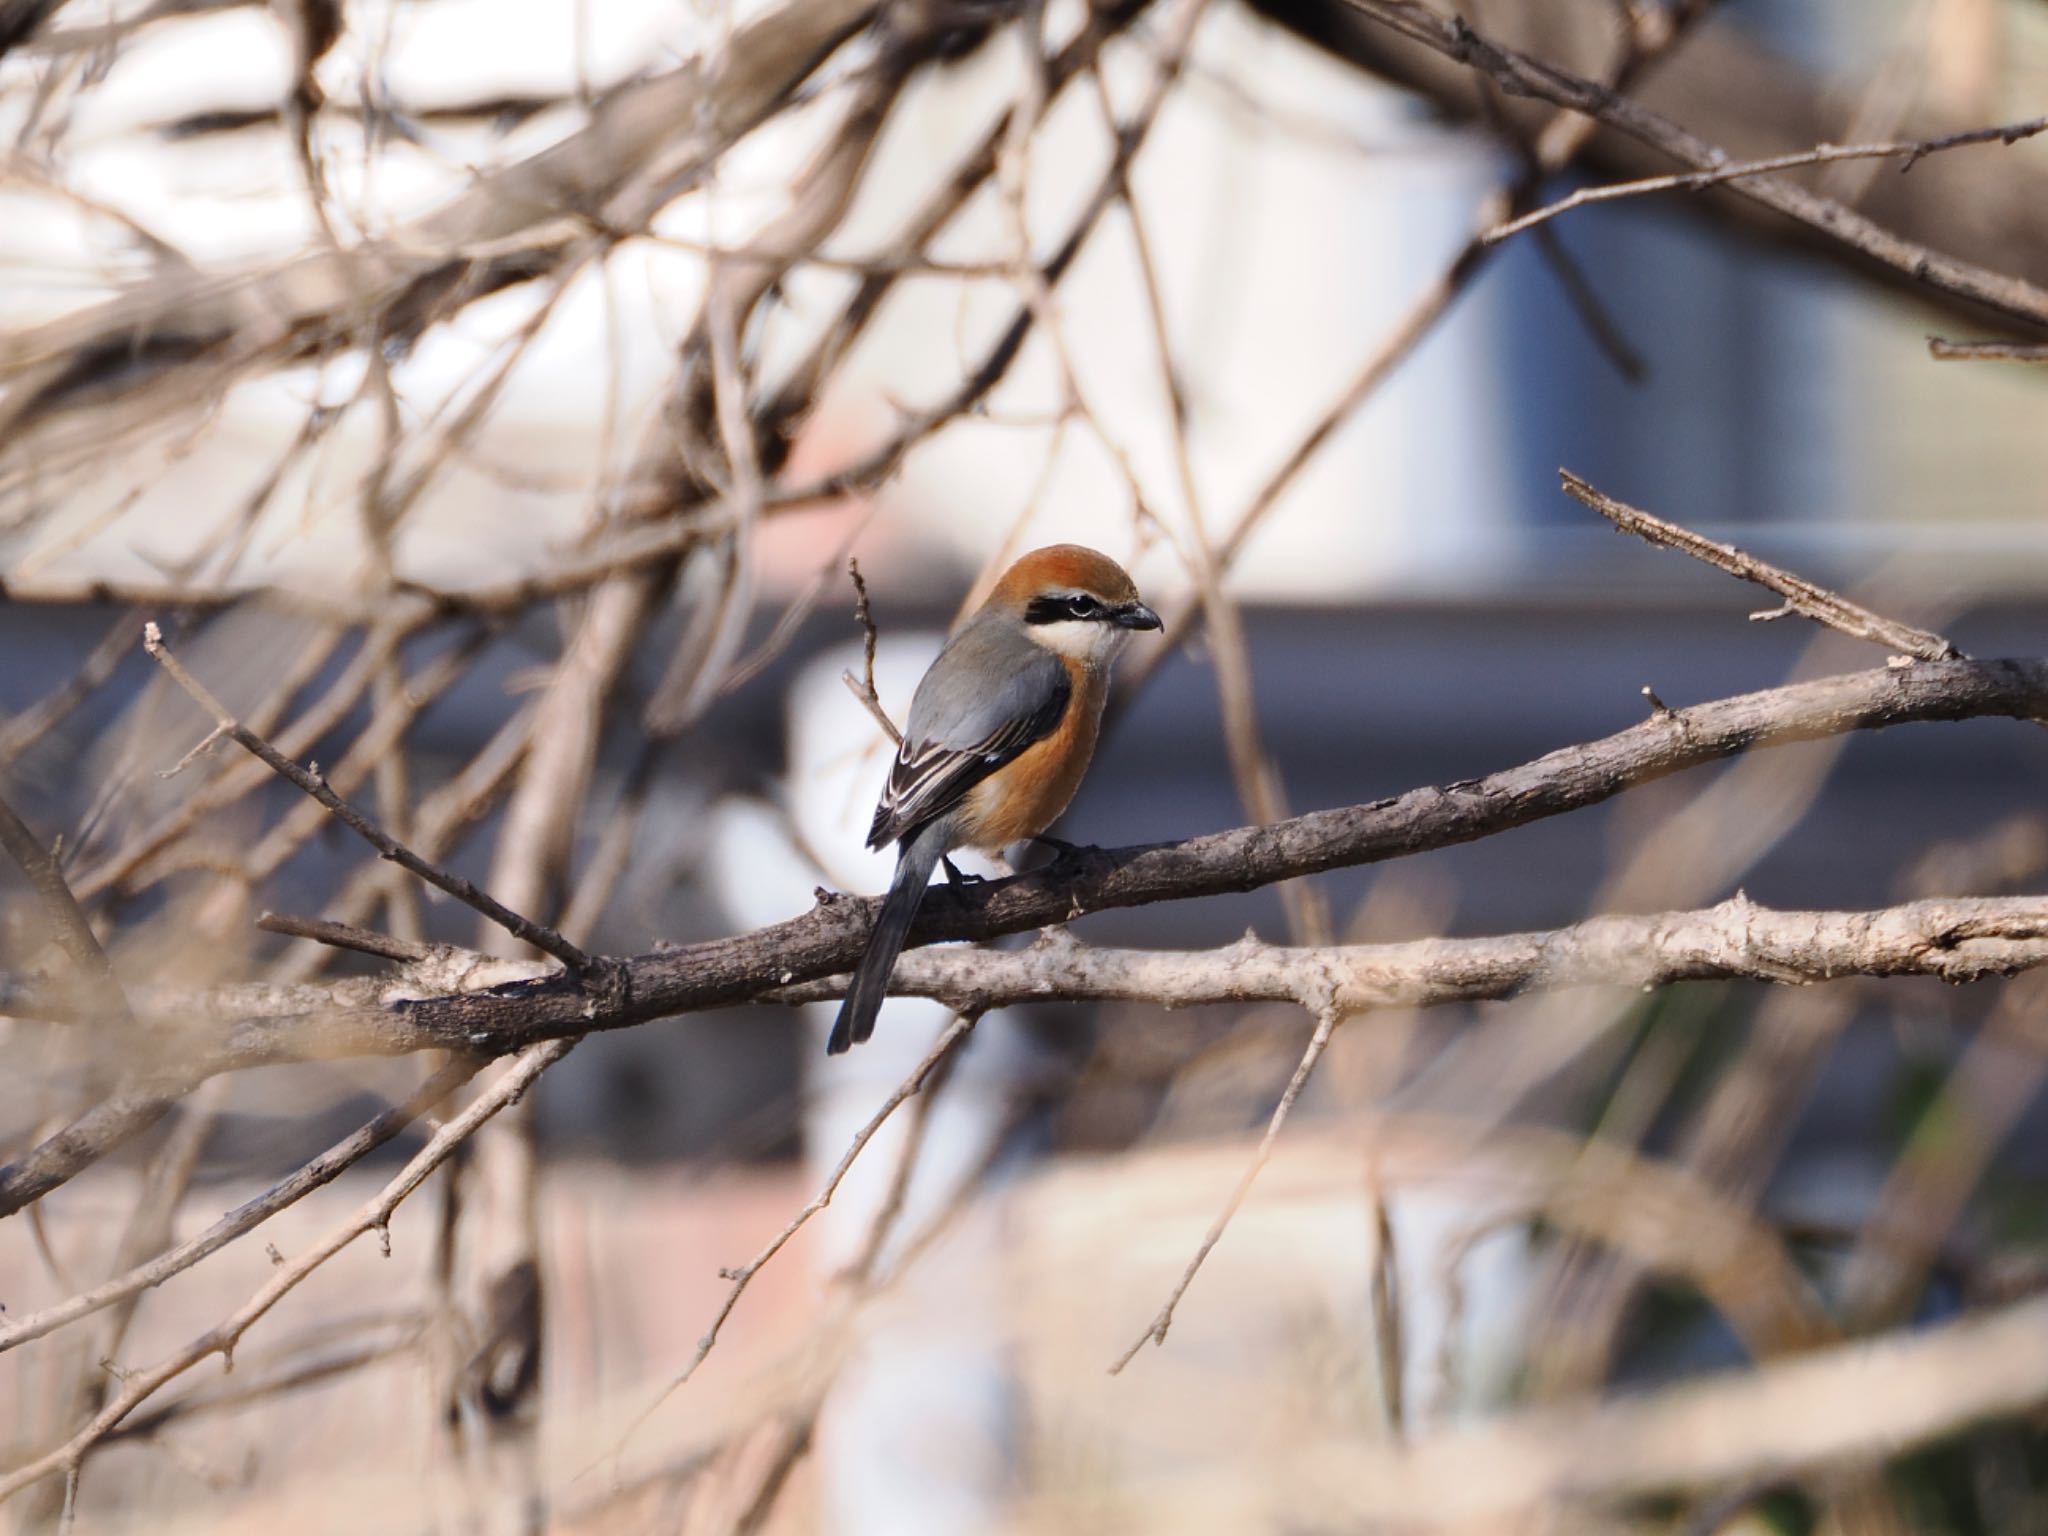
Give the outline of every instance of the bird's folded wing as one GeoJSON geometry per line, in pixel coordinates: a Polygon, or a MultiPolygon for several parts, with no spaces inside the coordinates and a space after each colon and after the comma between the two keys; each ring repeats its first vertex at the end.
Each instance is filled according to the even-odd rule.
{"type": "Polygon", "coordinates": [[[1033,690],[1035,697],[1004,700],[1018,706],[972,722],[983,732],[966,740],[924,739],[906,733],[878,804],[868,838],[869,847],[880,847],[957,806],[969,790],[1058,728],[1069,703],[1073,688],[1062,667],[1053,666],[1043,674],[1045,685],[1033,690]]]}

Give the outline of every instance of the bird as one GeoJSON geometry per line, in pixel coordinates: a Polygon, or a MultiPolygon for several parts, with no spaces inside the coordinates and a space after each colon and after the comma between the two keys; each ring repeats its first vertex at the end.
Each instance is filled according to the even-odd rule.
{"type": "Polygon", "coordinates": [[[1020,841],[1039,838],[1070,803],[1094,754],[1112,664],[1134,632],[1162,630],[1163,623],[1119,564],[1085,545],[1057,544],[1030,551],[1007,568],[982,604],[955,632],[919,682],[866,839],[868,848],[899,847],[895,872],[828,1039],[828,1055],[870,1038],[895,963],[936,868],[943,862],[950,882],[963,879],[948,855],[964,847],[994,855],[1020,841]]]}

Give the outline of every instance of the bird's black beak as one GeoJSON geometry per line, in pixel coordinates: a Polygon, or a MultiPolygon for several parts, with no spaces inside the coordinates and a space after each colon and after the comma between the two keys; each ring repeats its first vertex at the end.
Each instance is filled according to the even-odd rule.
{"type": "Polygon", "coordinates": [[[1163,624],[1157,613],[1140,601],[1118,606],[1113,613],[1114,622],[1120,627],[1132,630],[1163,630],[1163,624]]]}

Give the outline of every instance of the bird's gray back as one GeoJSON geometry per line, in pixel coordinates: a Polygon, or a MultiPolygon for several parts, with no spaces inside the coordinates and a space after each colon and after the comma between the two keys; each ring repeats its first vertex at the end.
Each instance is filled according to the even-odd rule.
{"type": "Polygon", "coordinates": [[[1007,623],[977,615],[948,642],[916,689],[906,724],[906,740],[913,744],[938,743],[960,750],[974,750],[1014,722],[1037,717],[1070,687],[1061,660],[1007,623]]]}

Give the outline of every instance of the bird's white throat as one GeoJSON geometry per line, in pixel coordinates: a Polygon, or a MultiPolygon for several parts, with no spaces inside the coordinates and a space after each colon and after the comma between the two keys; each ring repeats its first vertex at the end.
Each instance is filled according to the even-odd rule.
{"type": "Polygon", "coordinates": [[[1090,667],[1106,667],[1113,661],[1129,638],[1129,631],[1113,623],[1096,620],[1060,620],[1054,622],[1029,625],[1026,631],[1035,642],[1056,653],[1077,660],[1090,667]]]}

